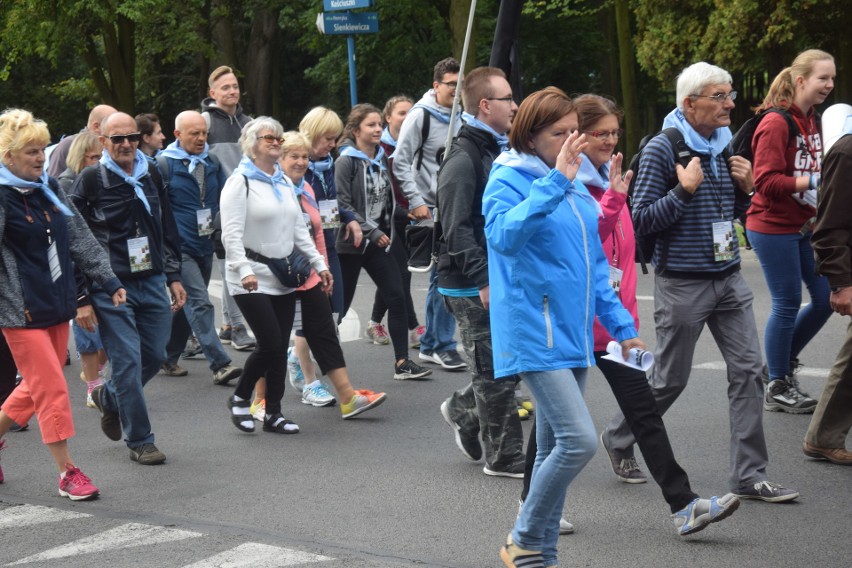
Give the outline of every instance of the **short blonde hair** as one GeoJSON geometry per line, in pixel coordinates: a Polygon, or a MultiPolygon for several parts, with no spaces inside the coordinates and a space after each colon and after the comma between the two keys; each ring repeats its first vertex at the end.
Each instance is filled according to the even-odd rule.
{"type": "Polygon", "coordinates": [[[239,143],[243,154],[253,161],[256,158],[255,149],[258,143],[257,137],[260,132],[267,130],[277,137],[282,137],[284,130],[282,125],[276,119],[266,116],[259,116],[246,124],[242,129],[239,143]]]}
{"type": "Polygon", "coordinates": [[[227,74],[234,74],[234,73],[231,67],[222,65],[213,70],[208,79],[208,86],[212,89],[214,84],[218,79],[227,74]]]}
{"type": "Polygon", "coordinates": [[[310,110],[301,121],[299,125],[299,131],[306,137],[311,145],[315,139],[327,134],[333,134],[338,138],[343,131],[344,127],[343,120],[332,110],[322,106],[318,106],[310,110]]]}
{"type": "Polygon", "coordinates": [[[297,131],[289,131],[284,133],[283,137],[284,139],[281,149],[283,154],[295,150],[300,150],[310,152],[311,145],[306,136],[297,131]]]}
{"type": "Polygon", "coordinates": [[[79,174],[82,169],[86,154],[94,150],[103,148],[98,135],[90,131],[83,131],[76,135],[69,149],[66,159],[66,165],[74,174],[79,174]]]}
{"type": "Polygon", "coordinates": [[[5,158],[8,153],[17,151],[34,142],[41,144],[46,147],[50,142],[50,134],[45,122],[36,118],[28,111],[21,109],[6,109],[0,116],[0,159],[5,165],[5,158]]]}

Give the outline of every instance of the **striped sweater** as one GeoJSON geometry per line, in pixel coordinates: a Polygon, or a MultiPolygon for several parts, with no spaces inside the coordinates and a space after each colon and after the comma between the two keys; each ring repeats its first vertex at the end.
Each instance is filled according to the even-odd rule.
{"type": "Polygon", "coordinates": [[[738,243],[734,237],[734,259],[718,262],[714,258],[713,222],[732,221],[746,212],[751,199],[737,188],[721,155],[716,157],[719,178],[714,178],[710,168],[710,156],[700,155],[704,180],[694,194],[689,194],[678,182],[674,173],[675,155],[671,145],[664,135],[660,134],[650,141],[642,152],[634,193],[633,219],[636,234],[640,236],[657,232],[658,236],[652,261],[658,273],[665,272],[673,276],[700,278],[711,278],[737,270],[740,262],[738,243]],[[666,260],[663,267],[660,261],[664,255],[666,260]]]}

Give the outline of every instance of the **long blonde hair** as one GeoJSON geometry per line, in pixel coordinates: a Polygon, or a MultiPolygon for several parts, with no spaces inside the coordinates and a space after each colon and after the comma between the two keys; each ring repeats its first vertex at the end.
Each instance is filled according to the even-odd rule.
{"type": "Polygon", "coordinates": [[[756,112],[769,108],[775,108],[788,109],[793,103],[795,95],[795,81],[797,77],[808,78],[813,71],[817,62],[827,60],[834,61],[833,56],[825,51],[814,49],[810,49],[799,54],[790,66],[781,71],[774,79],[763,102],[756,108],[756,112]]]}

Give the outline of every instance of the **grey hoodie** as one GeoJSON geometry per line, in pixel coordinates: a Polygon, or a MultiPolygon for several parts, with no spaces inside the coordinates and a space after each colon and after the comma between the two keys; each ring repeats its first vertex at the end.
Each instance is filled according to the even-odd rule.
{"type": "MultiPolygon", "coordinates": [[[[436,101],[434,91],[430,89],[409,112],[402,125],[393,157],[393,172],[405,197],[409,200],[410,210],[423,205],[435,206],[438,164],[437,153],[446,143],[451,109],[440,105],[436,101]],[[429,112],[423,107],[427,107],[443,117],[443,120],[433,115],[430,119],[430,126],[427,140],[422,143],[423,157],[421,168],[417,170],[418,150],[421,146],[422,129],[424,113],[429,112]]],[[[454,136],[461,127],[461,121],[458,116],[454,123],[454,136]]]]}

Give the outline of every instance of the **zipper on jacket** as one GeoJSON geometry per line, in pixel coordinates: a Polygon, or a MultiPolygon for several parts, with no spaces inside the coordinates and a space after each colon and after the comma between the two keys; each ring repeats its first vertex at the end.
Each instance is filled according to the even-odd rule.
{"type": "MultiPolygon", "coordinates": [[[[583,237],[584,254],[586,263],[587,280],[586,285],[586,299],[584,329],[585,330],[589,328],[589,317],[590,297],[592,282],[592,274],[589,253],[589,249],[588,238],[585,224],[580,213],[573,200],[569,200],[572,210],[578,219],[583,237]]],[[[591,366],[590,347],[588,343],[588,336],[585,340],[586,346],[587,365],[591,366]]],[[[584,337],[586,335],[584,331],[584,337]]]]}
{"type": "Polygon", "coordinates": [[[553,336],[551,320],[549,306],[549,298],[546,294],[543,297],[543,313],[545,322],[547,339],[547,348],[553,348],[553,336]]]}

